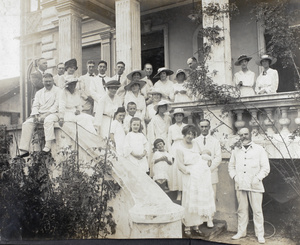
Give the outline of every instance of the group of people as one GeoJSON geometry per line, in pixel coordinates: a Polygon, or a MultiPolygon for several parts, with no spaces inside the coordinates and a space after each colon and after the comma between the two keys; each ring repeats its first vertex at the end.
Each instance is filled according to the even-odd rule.
{"type": "MultiPolygon", "coordinates": [[[[160,79],[153,85],[150,77],[153,72],[152,64],[146,63],[143,70],[134,70],[128,74],[124,74],[125,64],[121,61],[116,64],[116,75],[112,77],[106,76],[107,63],[103,60],[98,63],[98,75],[94,74],[95,62],[90,59],[87,63],[87,74],[78,77],[74,74],[77,69],[77,61],[73,59],[57,65],[58,74],[54,76],[49,73],[45,73],[47,66],[46,60],[42,58],[38,61],[38,70],[31,75],[31,80],[35,93],[30,117],[23,123],[19,157],[28,157],[32,133],[37,123],[43,124],[45,133],[45,143],[44,152],[49,152],[55,136],[53,123],[57,122],[61,128],[68,122],[75,123],[84,128],[90,134],[99,135],[101,139],[110,139],[118,155],[126,158],[136,166],[137,171],[147,172],[164,191],[177,191],[177,198],[185,209],[183,221],[186,235],[190,235],[192,231],[201,234],[198,226],[205,222],[209,228],[214,227],[213,218],[216,208],[216,195],[218,179],[218,167],[222,161],[220,142],[210,133],[210,120],[204,119],[199,122],[200,135],[197,137],[197,128],[193,125],[188,125],[182,122],[187,113],[181,108],[177,108],[171,112],[171,102],[188,102],[194,99],[186,84],[188,79],[185,70],[179,68],[175,74],[175,83],[168,78],[175,72],[165,67],[159,68],[156,76],[160,79]]],[[[259,242],[264,243],[263,218],[261,206],[263,189],[262,180],[269,172],[269,164],[267,156],[263,148],[252,142],[250,130],[246,128],[240,130],[242,145],[241,149],[234,149],[229,165],[229,173],[236,183],[237,198],[239,203],[238,218],[238,232],[232,239],[238,239],[246,235],[246,229],[248,221],[248,197],[255,215],[255,229],[259,242]]],[[[241,55],[236,63],[243,68],[239,75],[235,74],[235,80],[242,93],[252,87],[254,83],[250,83],[251,71],[245,70],[251,57],[241,55]]],[[[268,67],[263,78],[257,80],[256,84],[258,93],[270,93],[277,89],[269,75],[273,74],[268,67]]],[[[260,64],[267,67],[274,61],[269,57],[262,57],[260,64]]],[[[190,58],[187,62],[191,70],[198,68],[194,58],[190,58]]]]}
{"type": "Polygon", "coordinates": [[[268,55],[262,55],[256,64],[263,67],[263,72],[259,75],[255,82],[255,73],[248,69],[248,62],[253,58],[246,55],[241,55],[234,64],[237,66],[241,66],[241,71],[234,74],[234,84],[240,91],[242,96],[252,96],[256,94],[273,94],[277,91],[279,83],[279,79],[277,70],[270,68],[270,66],[276,63],[277,59],[268,55]]]}

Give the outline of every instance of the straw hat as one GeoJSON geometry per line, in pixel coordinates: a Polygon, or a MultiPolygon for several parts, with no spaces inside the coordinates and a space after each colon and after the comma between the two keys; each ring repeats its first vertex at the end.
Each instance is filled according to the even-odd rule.
{"type": "Polygon", "coordinates": [[[277,59],[270,56],[271,55],[264,54],[266,55],[262,55],[259,60],[256,61],[256,63],[257,65],[262,66],[261,62],[264,60],[270,60],[270,66],[276,63],[277,59]]]}
{"type": "Polygon", "coordinates": [[[178,69],[176,72],[175,79],[177,79],[177,75],[181,73],[185,74],[184,75],[184,80],[188,79],[187,78],[187,76],[184,70],[182,69],[178,69]]]}
{"type": "Polygon", "coordinates": [[[158,78],[159,77],[161,72],[166,72],[167,76],[172,75],[174,72],[171,70],[165,67],[161,67],[163,68],[159,68],[157,74],[152,78],[158,78]]]}
{"type": "Polygon", "coordinates": [[[162,97],[165,98],[167,97],[165,93],[159,88],[153,87],[151,87],[150,92],[149,90],[148,94],[153,94],[151,95],[156,94],[161,94],[162,97]]]}
{"type": "Polygon", "coordinates": [[[121,85],[121,83],[119,81],[115,80],[112,80],[108,81],[105,85],[106,88],[113,87],[120,87],[121,85]]]}
{"type": "Polygon", "coordinates": [[[181,108],[176,108],[172,114],[173,118],[176,114],[183,114],[183,117],[185,117],[185,114],[183,109],[181,108]]]}
{"type": "Polygon", "coordinates": [[[138,81],[132,81],[127,85],[123,88],[126,90],[130,90],[133,85],[135,84],[139,84],[140,85],[140,89],[141,89],[145,86],[146,82],[147,81],[140,80],[138,81]]]}
{"type": "Polygon", "coordinates": [[[155,107],[153,107],[155,111],[157,111],[159,106],[167,105],[167,111],[170,111],[171,107],[169,105],[170,102],[166,100],[162,100],[158,102],[159,103],[153,106],[155,107]]]}
{"type": "Polygon", "coordinates": [[[65,78],[65,82],[64,86],[67,87],[67,85],[71,84],[72,83],[77,83],[78,82],[78,78],[77,78],[72,75],[67,75],[65,78]]]}
{"type": "Polygon", "coordinates": [[[238,58],[238,60],[233,64],[236,66],[240,66],[241,64],[239,63],[243,60],[245,60],[249,61],[253,58],[251,57],[250,57],[244,54],[240,55],[238,58]]]}
{"type": "Polygon", "coordinates": [[[138,73],[142,76],[141,77],[140,79],[144,78],[146,76],[146,72],[142,70],[135,70],[133,71],[127,75],[127,77],[129,80],[133,80],[133,74],[138,73]]]}

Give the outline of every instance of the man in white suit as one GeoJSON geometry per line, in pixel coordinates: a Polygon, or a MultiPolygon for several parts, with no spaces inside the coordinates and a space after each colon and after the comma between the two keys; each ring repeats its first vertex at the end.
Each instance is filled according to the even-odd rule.
{"type": "Polygon", "coordinates": [[[52,142],[55,138],[54,131],[54,122],[58,120],[57,112],[58,110],[58,100],[61,89],[55,86],[52,74],[46,73],[43,77],[44,88],[43,88],[36,92],[33,103],[32,107],[32,111],[30,116],[22,125],[22,131],[20,143],[19,147],[20,151],[19,157],[25,157],[29,155],[29,150],[32,136],[35,126],[40,123],[44,125],[45,139],[46,141],[45,148],[42,150],[46,152],[50,151],[52,142]]]}

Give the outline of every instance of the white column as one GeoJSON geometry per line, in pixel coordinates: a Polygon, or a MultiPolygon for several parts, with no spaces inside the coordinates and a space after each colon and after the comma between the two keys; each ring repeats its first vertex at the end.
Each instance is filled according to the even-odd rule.
{"type": "Polygon", "coordinates": [[[79,10],[80,6],[73,1],[69,0],[58,0],[58,3],[56,7],[58,11],[59,25],[59,60],[64,62],[72,58],[76,58],[78,64],[78,68],[77,75],[81,75],[82,71],[82,39],[81,18],[79,10]]]}
{"type": "Polygon", "coordinates": [[[100,33],[101,41],[101,60],[103,60],[107,62],[107,74],[108,76],[112,76],[115,75],[111,73],[111,35],[110,31],[105,31],[107,32],[100,33]]]}
{"type": "MultiPolygon", "coordinates": [[[[230,22],[229,17],[226,17],[225,14],[221,15],[220,13],[220,20],[215,20],[210,16],[203,14],[203,28],[215,26],[219,26],[221,29],[225,29],[220,31],[220,36],[226,38],[218,44],[213,44],[210,55],[212,58],[207,60],[207,64],[210,72],[216,70],[217,74],[213,77],[213,81],[218,85],[227,84],[232,84],[231,57],[231,49],[230,26],[230,22]]],[[[229,0],[202,0],[202,9],[204,10],[207,5],[212,3],[218,4],[222,7],[229,3],[229,0]]],[[[203,43],[208,42],[204,38],[203,43]]]]}
{"type": "Polygon", "coordinates": [[[126,65],[126,70],[129,72],[135,69],[141,69],[141,41],[140,18],[140,5],[139,1],[135,0],[117,0],[115,4],[116,18],[116,52],[118,61],[123,61],[126,65]]]}

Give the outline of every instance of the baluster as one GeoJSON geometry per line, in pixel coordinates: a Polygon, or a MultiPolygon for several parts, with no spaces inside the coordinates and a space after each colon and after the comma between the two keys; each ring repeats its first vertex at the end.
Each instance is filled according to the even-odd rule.
{"type": "Polygon", "coordinates": [[[268,117],[264,120],[264,124],[266,127],[266,133],[269,135],[273,135],[274,133],[273,127],[274,123],[273,116],[273,108],[265,108],[265,109],[267,116],[268,117]]]}
{"type": "Polygon", "coordinates": [[[257,109],[249,109],[249,111],[251,115],[251,119],[249,123],[249,124],[252,128],[252,135],[253,135],[257,136],[259,131],[259,124],[257,114],[258,113],[257,109]]]}
{"type": "Polygon", "coordinates": [[[235,123],[234,122],[235,127],[239,130],[238,131],[245,126],[246,123],[245,122],[242,118],[244,110],[242,109],[238,109],[240,110],[235,110],[234,113],[236,113],[237,117],[237,119],[235,123]]]}
{"type": "Polygon", "coordinates": [[[283,135],[286,135],[290,133],[288,126],[290,125],[291,121],[288,117],[288,111],[289,107],[282,107],[280,108],[281,114],[281,119],[280,117],[279,122],[282,127],[282,129],[280,133],[283,135]]]}
{"type": "Polygon", "coordinates": [[[300,107],[297,107],[297,110],[298,114],[296,118],[295,119],[295,124],[296,122],[298,132],[300,132],[300,107]]]}

